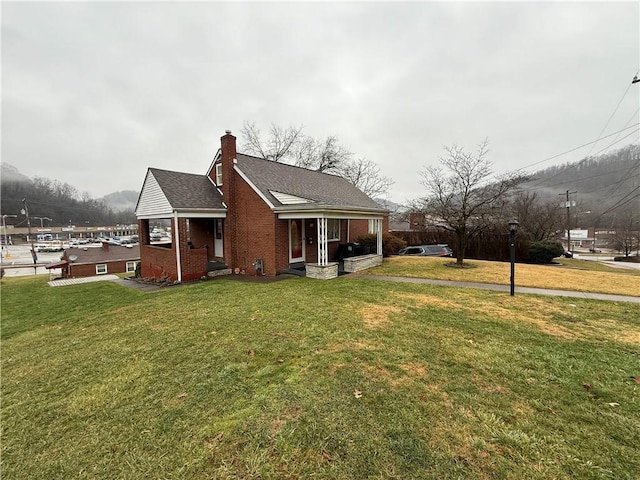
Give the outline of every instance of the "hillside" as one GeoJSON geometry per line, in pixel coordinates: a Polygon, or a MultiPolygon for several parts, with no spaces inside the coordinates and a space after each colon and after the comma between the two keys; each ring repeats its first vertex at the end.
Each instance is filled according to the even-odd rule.
{"type": "Polygon", "coordinates": [[[550,167],[536,172],[529,181],[522,185],[522,189],[533,192],[550,201],[565,202],[567,189],[570,193],[570,201],[575,202],[575,214],[584,216],[581,220],[592,225],[606,226],[616,223],[629,212],[640,218],[640,147],[635,144],[598,156],[586,158],[578,162],[550,167]]]}
{"type": "Polygon", "coordinates": [[[131,190],[123,190],[108,194],[99,199],[115,211],[134,211],[139,195],[139,192],[131,190]]]}
{"type": "Polygon", "coordinates": [[[37,177],[32,179],[22,173],[15,167],[6,163],[0,163],[1,171],[1,213],[8,215],[18,215],[18,217],[8,219],[7,223],[23,224],[25,219],[20,213],[24,206],[22,199],[26,199],[30,216],[47,218],[51,225],[56,226],[72,224],[76,225],[121,224],[135,223],[133,209],[137,200],[137,192],[117,192],[114,196],[114,201],[113,205],[103,199],[94,199],[85,193],[80,193],[76,187],[60,181],[37,177]],[[129,200],[135,196],[135,200],[129,200]]]}

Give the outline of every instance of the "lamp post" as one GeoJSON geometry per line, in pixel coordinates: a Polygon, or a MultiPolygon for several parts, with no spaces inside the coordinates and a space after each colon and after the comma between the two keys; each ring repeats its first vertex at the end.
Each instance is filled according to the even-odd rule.
{"type": "Polygon", "coordinates": [[[35,264],[36,265],[38,259],[33,240],[31,233],[31,226],[29,213],[26,198],[22,198],[23,208],[20,212],[26,216],[28,231],[28,241],[31,245],[31,252],[33,260],[34,266],[34,274],[36,270],[35,264]]]}
{"type": "Polygon", "coordinates": [[[518,228],[519,222],[514,219],[509,221],[509,232],[510,254],[510,295],[514,297],[515,289],[515,243],[516,233],[518,228]]]}
{"type": "Polygon", "coordinates": [[[16,215],[11,215],[3,214],[2,217],[3,232],[4,244],[5,250],[3,256],[1,257],[0,258],[10,258],[10,256],[8,246],[7,233],[6,222],[6,218],[15,218],[18,216],[16,215]]]}
{"type": "Polygon", "coordinates": [[[48,217],[43,217],[33,216],[34,219],[39,219],[41,223],[41,228],[43,228],[43,221],[46,220],[50,222],[52,221],[52,219],[48,217]]]}

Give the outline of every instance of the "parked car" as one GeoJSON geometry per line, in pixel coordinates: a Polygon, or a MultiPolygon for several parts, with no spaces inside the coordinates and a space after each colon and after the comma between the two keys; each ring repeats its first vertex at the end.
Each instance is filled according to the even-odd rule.
{"type": "Polygon", "coordinates": [[[564,257],[567,258],[573,258],[573,253],[570,251],[565,251],[563,254],[564,257]]]}
{"type": "Polygon", "coordinates": [[[451,257],[453,256],[453,252],[448,245],[421,245],[419,246],[411,246],[404,248],[399,251],[399,255],[422,256],[428,256],[451,257]]]}

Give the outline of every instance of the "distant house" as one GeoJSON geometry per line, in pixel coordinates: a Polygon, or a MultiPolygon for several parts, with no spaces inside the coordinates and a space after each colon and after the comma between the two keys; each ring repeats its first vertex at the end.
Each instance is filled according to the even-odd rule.
{"type": "Polygon", "coordinates": [[[136,208],[140,241],[141,271],[143,277],[185,281],[203,277],[220,265],[238,273],[273,275],[295,269],[306,271],[307,276],[330,278],[338,275],[338,262],[345,256],[345,249],[362,234],[377,233],[379,254],[369,255],[356,265],[350,260],[345,269],[357,269],[381,263],[382,231],[388,231],[388,212],[344,178],[238,153],[236,149],[236,139],[228,130],[221,140],[221,147],[205,175],[192,174],[149,168],[144,181],[136,208]],[[152,243],[149,223],[159,219],[170,219],[172,240],[164,244],[152,243]]]}
{"type": "Polygon", "coordinates": [[[85,277],[106,274],[111,274],[131,272],[135,272],[136,267],[140,260],[140,249],[138,245],[118,246],[120,245],[111,245],[105,242],[101,247],[81,247],[77,248],[73,247],[64,251],[59,262],[46,265],[47,270],[61,268],[63,278],[72,278],[85,277]]]}

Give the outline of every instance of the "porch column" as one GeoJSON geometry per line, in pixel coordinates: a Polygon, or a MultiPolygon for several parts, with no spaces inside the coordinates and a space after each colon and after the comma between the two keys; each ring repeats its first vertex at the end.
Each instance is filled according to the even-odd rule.
{"type": "Polygon", "coordinates": [[[174,211],[174,222],[173,222],[175,229],[175,233],[172,229],[172,241],[176,250],[177,274],[177,278],[178,282],[182,282],[181,256],[180,248],[179,233],[179,220],[178,213],[174,211]]]}
{"type": "Polygon", "coordinates": [[[376,219],[375,222],[377,237],[377,249],[376,251],[378,255],[382,255],[382,219],[376,219]]]}
{"type": "Polygon", "coordinates": [[[317,244],[318,246],[318,265],[322,266],[326,266],[328,262],[328,256],[327,233],[327,223],[328,223],[326,218],[317,218],[318,234],[317,244]]]}

